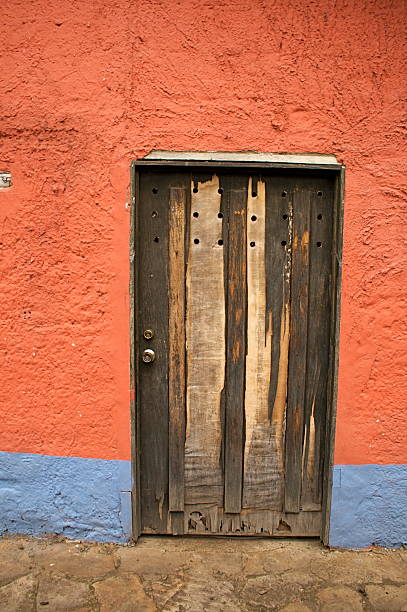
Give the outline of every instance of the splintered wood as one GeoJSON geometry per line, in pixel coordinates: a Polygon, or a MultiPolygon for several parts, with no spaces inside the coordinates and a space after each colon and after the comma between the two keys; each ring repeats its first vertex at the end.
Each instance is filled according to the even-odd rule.
{"type": "Polygon", "coordinates": [[[332,294],[334,201],[331,179],[282,174],[250,178],[245,174],[226,172],[219,174],[168,174],[158,188],[154,174],[141,184],[144,199],[151,202],[147,215],[142,216],[142,261],[149,274],[141,278],[141,329],[154,329],[154,340],[142,344],[156,349],[157,357],[152,365],[140,368],[140,429],[143,442],[141,464],[142,530],[151,533],[192,533],[229,535],[318,536],[321,528],[322,475],[325,458],[332,294]]]}
{"type": "Polygon", "coordinates": [[[191,191],[191,222],[189,255],[187,269],[187,314],[186,318],[187,378],[186,402],[187,410],[187,419],[185,449],[185,503],[215,502],[221,506],[223,502],[223,476],[221,462],[222,428],[221,421],[221,397],[225,376],[225,300],[223,247],[217,243],[222,237],[222,219],[217,218],[220,208],[219,180],[215,175],[211,180],[199,183],[197,192],[191,191]]]}
{"type": "Polygon", "coordinates": [[[271,365],[272,326],[270,316],[266,309],[266,259],[265,246],[266,212],[265,181],[258,181],[256,194],[253,198],[252,180],[250,177],[248,193],[247,216],[247,239],[249,246],[247,255],[248,303],[245,397],[246,436],[244,456],[243,508],[260,508],[279,509],[282,501],[282,463],[277,454],[279,450],[280,440],[276,441],[275,433],[277,428],[271,421],[269,414],[269,393],[271,365]]]}

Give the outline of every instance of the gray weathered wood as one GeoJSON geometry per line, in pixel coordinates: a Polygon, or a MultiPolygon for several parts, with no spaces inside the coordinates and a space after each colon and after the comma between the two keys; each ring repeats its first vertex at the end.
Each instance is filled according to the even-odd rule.
{"type": "Polygon", "coordinates": [[[186,188],[171,187],[169,197],[169,249],[168,253],[169,269],[169,346],[168,369],[169,427],[169,511],[183,511],[184,505],[184,464],[185,442],[185,310],[185,231],[186,188]]]}
{"type": "Polygon", "coordinates": [[[213,504],[197,504],[193,505],[185,505],[184,529],[185,533],[203,535],[234,535],[286,537],[315,537],[320,534],[321,524],[321,512],[286,513],[264,509],[246,509],[238,513],[226,513],[223,509],[213,504]]]}
{"type": "Polygon", "coordinates": [[[223,500],[223,478],[221,460],[222,437],[221,398],[225,377],[225,310],[223,246],[218,244],[222,237],[222,219],[218,217],[220,206],[219,179],[215,174],[204,177],[193,177],[191,199],[190,234],[186,284],[187,292],[186,324],[187,344],[187,421],[185,451],[185,503],[193,503],[198,501],[215,502],[221,505],[223,500]]]}
{"type": "MultiPolygon", "coordinates": [[[[282,508],[283,472],[282,449],[282,433],[285,399],[282,412],[277,422],[272,422],[269,407],[269,392],[272,363],[272,351],[273,331],[271,322],[272,312],[267,309],[267,272],[271,273],[266,259],[270,256],[266,249],[270,237],[265,233],[269,215],[276,216],[269,194],[266,208],[266,182],[262,180],[253,181],[249,180],[247,215],[247,240],[248,246],[247,259],[248,298],[246,375],[245,388],[245,442],[243,504],[244,508],[265,508],[278,510],[282,508]]],[[[284,275],[284,264],[278,270],[273,268],[273,295],[284,275]]],[[[283,250],[279,242],[277,247],[273,243],[271,252],[283,250]]],[[[281,302],[277,308],[281,315],[281,302]]],[[[273,239],[280,238],[274,232],[273,239]]]]}
{"type": "Polygon", "coordinates": [[[309,263],[309,302],[306,385],[304,412],[304,430],[303,453],[301,506],[303,510],[321,510],[322,486],[322,476],[327,406],[327,384],[329,360],[329,350],[331,303],[331,277],[333,209],[333,198],[332,185],[328,180],[318,179],[309,187],[311,196],[309,263]]]}
{"type": "Polygon", "coordinates": [[[309,240],[310,192],[299,179],[294,187],[293,214],[292,261],[291,294],[291,312],[288,391],[285,450],[285,502],[284,507],[286,512],[299,512],[300,508],[304,419],[304,411],[308,317],[309,240]]]}
{"type": "Polygon", "coordinates": [[[326,420],[335,380],[335,351],[331,346],[338,314],[329,289],[337,290],[338,256],[330,246],[340,232],[337,213],[329,220],[333,208],[332,175],[274,173],[253,179],[251,186],[257,195],[247,194],[249,175],[222,173],[219,180],[204,170],[192,176],[191,210],[189,199],[190,175],[167,172],[163,174],[142,168],[136,222],[136,255],[137,267],[135,325],[137,395],[136,419],[133,432],[141,456],[135,474],[141,489],[134,502],[135,518],[141,507],[140,529],[146,533],[177,533],[271,535],[275,537],[319,535],[321,527],[321,475],[333,442],[326,442],[326,420]],[[141,364],[142,349],[152,346],[158,356],[153,364],[141,364]],[[142,333],[147,327],[155,330],[154,340],[144,341],[142,333]],[[321,201],[326,208],[321,221],[314,218],[321,201]],[[181,364],[185,333],[187,337],[187,364],[181,364]],[[183,268],[187,262],[187,297],[185,305],[183,268]],[[188,423],[182,422],[182,404],[187,404],[188,423]],[[180,252],[176,246],[187,242],[191,252],[180,252]],[[186,396],[182,397],[185,365],[187,369],[186,396]],[[234,212],[243,210],[244,222],[234,212]],[[267,194],[263,203],[262,184],[267,194]],[[185,458],[182,449],[185,430],[185,458]],[[184,472],[185,498],[182,493],[184,472]],[[191,216],[199,207],[199,216],[191,216]]]}

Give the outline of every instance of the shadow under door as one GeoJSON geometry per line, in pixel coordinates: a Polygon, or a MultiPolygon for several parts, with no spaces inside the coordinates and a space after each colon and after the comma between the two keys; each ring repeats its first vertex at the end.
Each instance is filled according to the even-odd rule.
{"type": "Polygon", "coordinates": [[[146,168],[138,173],[136,228],[136,346],[137,424],[139,471],[139,513],[140,533],[308,536],[320,536],[324,461],[327,447],[327,393],[329,373],[333,262],[334,192],[335,179],[328,174],[302,172],[258,174],[248,171],[179,171],[146,168]]]}

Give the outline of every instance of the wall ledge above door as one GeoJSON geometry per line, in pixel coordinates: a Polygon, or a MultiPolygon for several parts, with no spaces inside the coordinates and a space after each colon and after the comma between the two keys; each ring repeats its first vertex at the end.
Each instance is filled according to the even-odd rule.
{"type": "Polygon", "coordinates": [[[135,166],[224,166],[255,168],[264,167],[299,168],[333,170],[339,171],[343,166],[334,155],[317,153],[264,153],[252,151],[227,152],[221,151],[173,151],[153,150],[145,156],[133,162],[135,166]]]}

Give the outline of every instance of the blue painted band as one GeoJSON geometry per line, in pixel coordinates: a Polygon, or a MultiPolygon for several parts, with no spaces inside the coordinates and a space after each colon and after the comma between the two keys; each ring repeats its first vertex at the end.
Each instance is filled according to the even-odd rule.
{"type": "MultiPolygon", "coordinates": [[[[0,452],[0,532],[32,534],[57,533],[70,538],[100,541],[126,542],[131,535],[131,463],[127,461],[58,457],[29,454],[0,452]]],[[[374,545],[397,547],[407,544],[407,465],[366,465],[362,466],[334,466],[333,471],[333,485],[329,545],[346,548],[362,548],[374,545]]]]}
{"type": "Polygon", "coordinates": [[[126,542],[131,535],[131,462],[125,461],[49,456],[30,454],[0,452],[0,532],[40,535],[46,533],[56,533],[70,538],[101,541],[126,542]]]}
{"type": "Polygon", "coordinates": [[[336,547],[351,548],[363,548],[374,545],[396,548],[407,544],[407,465],[338,465],[333,468],[333,484],[329,544],[336,547]]]}

